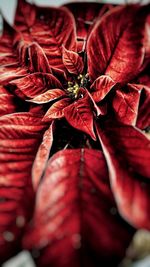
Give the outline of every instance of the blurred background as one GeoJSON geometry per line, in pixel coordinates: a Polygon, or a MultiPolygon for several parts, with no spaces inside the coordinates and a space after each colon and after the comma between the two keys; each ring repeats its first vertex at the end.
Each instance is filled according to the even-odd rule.
{"type": "MultiPolygon", "coordinates": [[[[150,267],[150,232],[142,230],[139,230],[135,235],[131,244],[126,253],[126,257],[123,261],[118,267],[150,267]]],[[[143,4],[150,3],[150,0],[127,0],[91,0],[77,0],[79,1],[71,0],[70,1],[64,0],[26,0],[27,2],[34,3],[37,5],[44,6],[57,6],[68,3],[69,2],[89,2],[112,3],[119,4],[140,2],[143,4]]],[[[18,255],[2,265],[1,267],[35,267],[35,265],[28,251],[22,251],[22,252],[18,254],[18,255]]],[[[14,16],[17,3],[17,0],[0,0],[0,9],[3,15],[7,21],[11,24],[13,24],[14,16]]],[[[0,20],[1,31],[2,29],[2,20],[0,20]]]]}
{"type": "MultiPolygon", "coordinates": [[[[14,11],[16,7],[17,0],[0,0],[0,9],[5,17],[8,21],[9,23],[13,23],[14,15],[14,11]]],[[[77,0],[79,1],[71,0],[70,1],[64,0],[29,0],[28,2],[37,4],[38,5],[45,5],[49,6],[52,5],[57,6],[70,2],[84,2],[84,0],[77,0]]],[[[139,1],[143,3],[150,3],[150,0],[88,0],[85,2],[94,2],[109,3],[122,4],[126,2],[134,3],[139,1]]]]}

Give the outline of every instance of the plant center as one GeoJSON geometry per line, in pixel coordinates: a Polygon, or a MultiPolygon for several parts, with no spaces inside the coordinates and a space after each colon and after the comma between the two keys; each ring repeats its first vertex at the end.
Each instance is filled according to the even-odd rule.
{"type": "Polygon", "coordinates": [[[73,81],[68,81],[68,83],[67,92],[68,92],[70,97],[73,98],[77,99],[79,95],[80,88],[86,88],[87,82],[88,81],[87,74],[85,76],[81,74],[76,78],[75,77],[73,81]]]}

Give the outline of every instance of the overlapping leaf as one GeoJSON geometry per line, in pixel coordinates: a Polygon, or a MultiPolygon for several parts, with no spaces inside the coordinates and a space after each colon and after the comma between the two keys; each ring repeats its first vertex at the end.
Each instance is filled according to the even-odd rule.
{"type": "Polygon", "coordinates": [[[110,76],[115,82],[120,82],[125,83],[131,80],[138,74],[143,63],[144,53],[143,42],[143,38],[145,28],[146,12],[148,8],[144,9],[144,7],[139,8],[139,7],[135,5],[131,6],[117,7],[112,10],[113,11],[107,13],[95,26],[91,32],[90,36],[87,43],[88,69],[90,76],[93,81],[101,75],[105,74],[110,76]]]}
{"type": "Polygon", "coordinates": [[[137,129],[131,126],[124,126],[120,124],[116,125],[110,121],[107,123],[103,124],[103,130],[98,129],[98,133],[108,165],[112,188],[116,202],[121,213],[123,217],[136,227],[150,229],[150,172],[150,140],[147,139],[146,136],[137,129]]]}
{"type": "Polygon", "coordinates": [[[52,74],[44,73],[32,73],[34,74],[30,74],[25,77],[19,79],[13,80],[8,84],[12,87],[13,87],[13,89],[18,96],[25,99],[28,97],[29,98],[33,98],[43,93],[49,89],[56,88],[62,88],[61,82],[54,76],[52,74]]]}
{"type": "Polygon", "coordinates": [[[37,43],[33,42],[28,48],[28,53],[29,59],[28,57],[29,63],[29,70],[32,72],[36,72],[51,73],[51,69],[47,58],[42,49],[37,43]]]}
{"type": "Polygon", "coordinates": [[[116,84],[109,76],[105,75],[102,75],[96,79],[91,86],[91,90],[92,88],[93,92],[91,92],[93,99],[97,102],[99,102],[105,98],[105,97],[111,90],[116,84]]]}
{"type": "Polygon", "coordinates": [[[45,115],[43,119],[43,121],[49,121],[49,120],[51,121],[52,119],[63,118],[64,116],[64,110],[70,103],[71,105],[71,100],[69,98],[66,98],[62,99],[53,104],[48,110],[45,115]]]}
{"type": "Polygon", "coordinates": [[[45,125],[41,123],[39,117],[29,113],[14,113],[14,114],[2,116],[0,119],[0,262],[9,258],[14,253],[16,253],[24,227],[31,214],[33,205],[32,201],[34,196],[31,183],[31,169],[34,158],[36,154],[37,148],[42,136],[45,125]]]}
{"type": "Polygon", "coordinates": [[[0,84],[7,84],[8,81],[16,78],[21,77],[27,74],[27,69],[22,66],[20,66],[16,51],[14,50],[13,43],[13,38],[15,31],[4,19],[3,26],[3,33],[0,39],[0,52],[1,50],[0,57],[0,84]]]}
{"type": "Polygon", "coordinates": [[[23,244],[25,249],[32,249],[40,250],[39,257],[36,258],[37,266],[54,266],[61,267],[70,266],[74,267],[83,266],[91,267],[100,265],[107,266],[107,265],[116,266],[118,262],[124,254],[125,249],[134,231],[126,225],[121,219],[117,213],[112,194],[110,189],[106,164],[102,153],[96,150],[80,149],[76,150],[71,150],[61,151],[54,155],[50,160],[44,177],[37,193],[35,211],[32,223],[27,232],[23,244]]]}
{"type": "Polygon", "coordinates": [[[56,68],[60,69],[64,69],[62,58],[62,44],[69,50],[76,51],[76,45],[75,24],[74,19],[71,13],[67,9],[63,8],[38,8],[33,6],[28,4],[21,0],[18,7],[16,15],[15,22],[17,29],[21,31],[22,36],[22,40],[24,40],[24,44],[29,43],[35,42],[39,44],[43,50],[48,59],[50,65],[56,68]],[[30,17],[28,13],[29,7],[33,12],[31,23],[30,21],[30,17]],[[19,24],[21,19],[21,25],[19,24]]]}
{"type": "Polygon", "coordinates": [[[83,93],[85,94],[82,98],[75,101],[70,105],[64,109],[64,115],[69,124],[75,128],[86,133],[92,137],[95,141],[96,139],[96,137],[94,132],[93,123],[93,112],[91,107],[92,105],[91,100],[88,95],[88,94],[83,93]]]}
{"type": "Polygon", "coordinates": [[[42,94],[39,95],[35,97],[31,100],[29,101],[37,104],[42,104],[47,103],[60,98],[64,96],[66,96],[66,95],[65,91],[64,91],[60,89],[51,89],[47,91],[42,94]]]}
{"type": "Polygon", "coordinates": [[[73,14],[75,18],[76,24],[77,38],[78,52],[84,52],[86,47],[86,42],[90,32],[93,27],[98,19],[102,17],[102,15],[110,9],[112,8],[112,6],[108,4],[102,5],[104,4],[96,3],[92,2],[92,3],[82,3],[77,2],[75,3],[70,3],[65,6],[73,13],[73,14]]]}
{"type": "Polygon", "coordinates": [[[33,164],[32,171],[32,180],[33,186],[35,190],[37,189],[38,185],[39,184],[43,173],[46,167],[46,164],[48,160],[50,152],[53,142],[53,132],[54,124],[52,123],[48,129],[44,133],[42,142],[39,147],[33,164]]]}

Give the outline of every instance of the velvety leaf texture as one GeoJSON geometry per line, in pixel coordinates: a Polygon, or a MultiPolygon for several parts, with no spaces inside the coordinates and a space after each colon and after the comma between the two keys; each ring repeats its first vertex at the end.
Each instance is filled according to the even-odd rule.
{"type": "Polygon", "coordinates": [[[115,209],[115,205],[109,185],[107,168],[102,152],[95,150],[79,149],[77,150],[68,150],[59,152],[52,157],[48,164],[46,172],[37,194],[34,218],[31,227],[28,228],[23,244],[25,249],[35,249],[40,250],[40,255],[36,260],[38,266],[70,266],[74,267],[81,266],[98,266],[104,263],[112,266],[116,266],[117,262],[122,254],[124,254],[124,246],[126,246],[132,234],[131,228],[126,231],[125,225],[117,213],[113,215],[111,212],[112,208],[115,209]]]}

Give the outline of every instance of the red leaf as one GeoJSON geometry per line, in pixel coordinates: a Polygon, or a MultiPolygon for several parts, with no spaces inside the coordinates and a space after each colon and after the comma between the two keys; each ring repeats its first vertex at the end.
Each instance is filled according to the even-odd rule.
{"type": "Polygon", "coordinates": [[[142,84],[140,85],[144,85],[150,87],[150,80],[149,67],[148,70],[148,74],[147,72],[145,73],[138,74],[140,75],[136,78],[139,78],[137,79],[137,83],[142,84]]]}
{"type": "Polygon", "coordinates": [[[15,21],[15,26],[20,30],[18,31],[23,31],[25,32],[31,27],[34,25],[36,17],[36,8],[35,6],[28,3],[24,0],[19,0],[16,12],[15,21]]]}
{"type": "Polygon", "coordinates": [[[138,115],[137,120],[137,124],[136,122],[137,127],[143,130],[144,129],[145,129],[150,126],[150,87],[145,86],[143,85],[139,85],[140,89],[142,89],[141,95],[141,99],[139,107],[138,115]]]}
{"type": "Polygon", "coordinates": [[[98,106],[95,101],[93,97],[89,91],[87,89],[86,92],[89,97],[90,98],[93,105],[93,107],[95,110],[97,117],[104,112],[103,111],[102,109],[101,111],[101,107],[98,106]]]}
{"type": "Polygon", "coordinates": [[[86,134],[90,135],[93,140],[96,140],[96,138],[93,127],[93,113],[91,107],[92,105],[91,100],[88,95],[87,93],[84,97],[75,101],[70,105],[64,109],[64,115],[69,124],[75,128],[86,133],[86,134]]]}
{"type": "Polygon", "coordinates": [[[103,155],[101,151],[84,149],[78,149],[76,150],[63,150],[54,155],[50,160],[44,177],[37,193],[35,211],[31,227],[29,227],[23,242],[24,248],[33,250],[34,249],[40,250],[39,256],[36,260],[38,266],[55,266],[59,267],[72,266],[70,267],[85,266],[89,267],[98,266],[116,266],[119,261],[123,256],[126,248],[133,232],[121,219],[118,214],[112,215],[112,209],[117,212],[109,184],[107,168],[103,155]]]}
{"type": "MultiPolygon", "coordinates": [[[[36,13],[33,17],[32,23],[28,24],[25,22],[30,19],[26,7],[21,9],[18,7],[17,11],[16,18],[17,29],[21,31],[22,37],[24,41],[30,43],[35,42],[39,44],[42,48],[44,52],[48,59],[50,65],[53,67],[64,70],[62,59],[62,45],[64,45],[67,49],[71,50],[76,51],[76,45],[75,24],[74,19],[71,13],[65,8],[36,8],[36,13]],[[20,23],[20,18],[21,16],[21,26],[20,23]]],[[[30,9],[34,11],[34,6],[30,4],[30,9]]]]}
{"type": "Polygon", "coordinates": [[[32,73],[34,74],[30,74],[25,77],[11,81],[9,84],[14,87],[15,92],[18,96],[23,98],[24,99],[28,98],[26,97],[33,98],[42,93],[43,93],[49,89],[56,88],[62,88],[62,87],[61,83],[57,80],[58,79],[51,74],[43,73],[32,73]]]}
{"type": "Polygon", "coordinates": [[[44,53],[43,49],[36,43],[32,43],[28,48],[29,59],[29,70],[32,72],[41,72],[50,73],[51,71],[51,69],[47,58],[45,54],[44,53]]]}
{"type": "Polygon", "coordinates": [[[77,40],[78,48],[78,52],[82,52],[85,51],[85,45],[88,37],[91,30],[94,26],[97,20],[101,18],[105,12],[107,12],[112,6],[110,5],[92,2],[93,3],[87,3],[86,1],[86,4],[81,2],[81,3],[76,1],[75,3],[70,3],[65,6],[73,13],[76,21],[77,40]]]}
{"type": "Polygon", "coordinates": [[[0,86],[0,116],[11,113],[15,112],[17,109],[15,100],[16,100],[14,96],[5,89],[5,87],[0,86]]]}
{"type": "Polygon", "coordinates": [[[68,106],[70,104],[71,100],[69,98],[66,98],[62,99],[54,103],[48,110],[43,119],[43,121],[48,121],[50,120],[64,117],[64,108],[68,106]]]}
{"type": "Polygon", "coordinates": [[[3,19],[3,32],[0,38],[0,66],[5,65],[17,63],[16,53],[14,53],[12,45],[12,39],[14,31],[8,23],[3,19]]]}
{"type": "Polygon", "coordinates": [[[60,89],[53,89],[49,90],[40,95],[37,96],[31,100],[28,101],[38,104],[42,104],[47,103],[51,101],[55,100],[61,97],[66,95],[65,91],[64,91],[60,89]]]}
{"type": "Polygon", "coordinates": [[[115,125],[110,121],[105,125],[103,125],[103,130],[98,129],[98,133],[108,165],[110,176],[112,188],[116,202],[121,213],[124,218],[133,225],[138,228],[146,228],[150,230],[150,189],[149,185],[150,171],[150,141],[139,131],[131,126],[115,125]]]}
{"type": "Polygon", "coordinates": [[[88,71],[90,76],[93,81],[101,75],[105,74],[110,76],[115,82],[127,83],[136,76],[139,72],[143,62],[144,55],[143,40],[143,36],[145,24],[147,8],[142,7],[140,8],[135,5],[129,5],[122,7],[117,7],[113,9],[104,16],[102,18],[95,26],[91,32],[90,36],[87,43],[88,67],[88,71]]]}
{"type": "Polygon", "coordinates": [[[41,118],[30,113],[14,113],[16,114],[7,115],[0,117],[0,262],[7,259],[15,253],[25,226],[31,214],[33,206],[33,196],[34,198],[31,182],[31,169],[34,158],[36,154],[37,148],[40,142],[43,131],[46,127],[41,122],[41,118]]]}
{"type": "Polygon", "coordinates": [[[104,99],[104,98],[116,84],[110,77],[106,75],[101,75],[103,76],[98,77],[93,83],[91,86],[91,90],[92,89],[95,91],[91,93],[93,97],[93,99],[97,102],[98,102],[104,99]]]}
{"type": "Polygon", "coordinates": [[[67,50],[64,46],[63,49],[63,62],[65,66],[69,73],[77,75],[82,74],[84,67],[82,59],[76,52],[71,51],[67,50]]]}
{"type": "Polygon", "coordinates": [[[27,69],[22,67],[21,66],[20,68],[18,64],[14,64],[10,65],[5,65],[0,67],[0,84],[3,85],[7,85],[8,82],[14,79],[16,79],[24,76],[27,75],[27,69]]]}
{"type": "Polygon", "coordinates": [[[47,163],[49,156],[53,141],[53,125],[54,127],[53,122],[48,129],[44,133],[42,142],[39,147],[33,164],[32,171],[32,181],[34,189],[36,190],[39,184],[43,173],[47,163]]]}
{"type": "Polygon", "coordinates": [[[113,108],[115,112],[117,119],[121,122],[125,124],[133,125],[133,127],[136,123],[137,118],[138,114],[139,102],[140,98],[141,90],[136,88],[136,85],[132,84],[128,84],[123,90],[120,89],[116,90],[113,101],[113,108]]]}
{"type": "Polygon", "coordinates": [[[150,15],[148,15],[147,18],[145,28],[144,42],[145,52],[145,60],[147,60],[149,64],[150,60],[150,15]]]}
{"type": "Polygon", "coordinates": [[[67,78],[67,77],[64,71],[53,67],[51,67],[52,74],[56,77],[58,77],[56,78],[62,82],[62,83],[65,82],[66,82],[67,78]]]}
{"type": "Polygon", "coordinates": [[[18,56],[17,55],[16,51],[13,46],[13,37],[15,33],[15,31],[4,19],[3,26],[3,33],[0,39],[0,52],[1,50],[0,57],[0,84],[3,85],[7,84],[11,79],[14,79],[19,78],[27,74],[27,69],[22,66],[22,68],[19,64],[18,56]]]}
{"type": "Polygon", "coordinates": [[[13,51],[12,39],[13,40],[14,29],[3,19],[3,32],[0,38],[0,64],[3,65],[12,64],[17,63],[16,53],[17,52],[13,51]]]}

